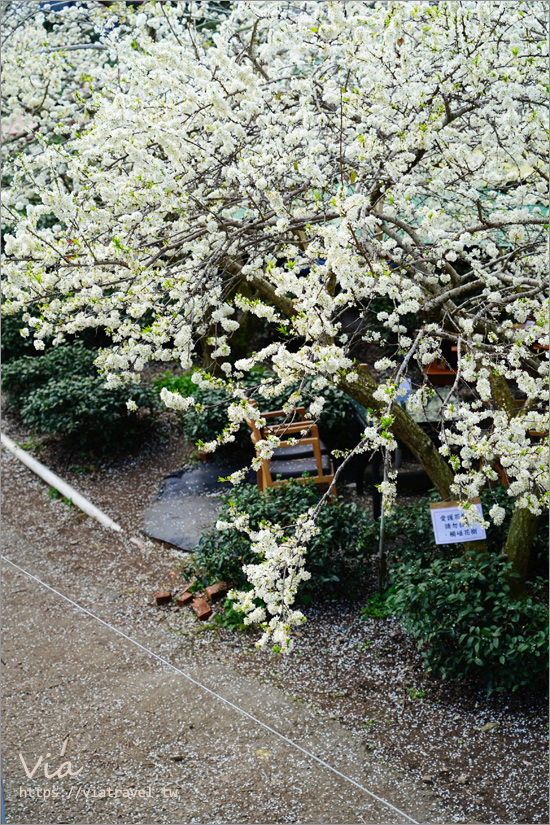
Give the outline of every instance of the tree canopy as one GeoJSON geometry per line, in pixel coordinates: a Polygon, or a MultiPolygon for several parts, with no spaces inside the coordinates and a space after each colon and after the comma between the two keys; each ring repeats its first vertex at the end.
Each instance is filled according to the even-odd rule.
{"type": "MultiPolygon", "coordinates": [[[[209,362],[193,376],[200,386],[228,386],[233,396],[229,428],[204,449],[229,441],[246,416],[259,420],[271,396],[313,377],[313,393],[294,390],[286,412],[305,402],[311,417],[319,418],[326,386],[338,386],[370,411],[357,451],[386,453],[383,497],[390,508],[396,485],[390,459],[398,435],[425,466],[442,498],[473,499],[495,474],[495,461],[505,469],[520,520],[535,518],[547,504],[548,438],[548,421],[547,157],[548,151],[547,4],[543,2],[287,2],[101,4],[90,2],[30,15],[27,3],[10,3],[3,61],[6,117],[4,312],[23,312],[22,335],[33,336],[37,350],[90,326],[106,328],[114,343],[96,359],[109,385],[136,380],[147,361],[178,361],[185,370],[206,354],[209,362]],[[441,405],[439,449],[398,403],[408,376],[413,386],[408,411],[424,406],[434,391],[425,372],[429,365],[454,350],[454,387],[441,405]],[[268,340],[242,357],[234,356],[235,334],[249,315],[260,318],[269,332],[268,340]],[[254,386],[245,378],[256,365],[269,366],[274,378],[254,386]]],[[[314,507],[288,534],[269,524],[253,535],[260,561],[246,569],[253,590],[241,594],[241,605],[280,649],[289,647],[289,629],[304,617],[291,607],[299,582],[307,577],[304,546],[316,528],[314,507]]],[[[195,399],[164,391],[167,406],[188,409],[195,399]]],[[[269,456],[279,441],[272,436],[260,445],[260,455],[269,456]]],[[[495,505],[489,516],[498,524],[505,512],[495,505]]],[[[235,514],[237,528],[247,530],[246,515],[235,514]]]]}

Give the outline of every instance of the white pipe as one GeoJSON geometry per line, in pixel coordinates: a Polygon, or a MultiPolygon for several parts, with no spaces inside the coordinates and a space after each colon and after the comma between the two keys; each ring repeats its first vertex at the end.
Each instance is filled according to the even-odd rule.
{"type": "Polygon", "coordinates": [[[48,484],[56,489],[66,498],[85,513],[114,531],[122,532],[122,528],[107,515],[96,507],[68,484],[18,446],[5,434],[1,432],[1,443],[19,460],[48,484]]]}

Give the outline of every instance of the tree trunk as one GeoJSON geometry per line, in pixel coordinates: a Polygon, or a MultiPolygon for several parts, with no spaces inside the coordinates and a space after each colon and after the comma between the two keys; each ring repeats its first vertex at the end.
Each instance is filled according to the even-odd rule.
{"type": "Polygon", "coordinates": [[[510,578],[510,592],[513,597],[519,597],[524,593],[531,548],[536,532],[540,516],[535,516],[528,508],[514,510],[503,554],[512,565],[512,572],[518,575],[510,578]]]}
{"type": "MultiPolygon", "coordinates": [[[[523,509],[514,509],[503,553],[512,565],[512,572],[518,574],[510,579],[511,596],[518,597],[524,593],[531,548],[536,532],[540,516],[534,516],[528,508],[523,509]]],[[[505,410],[509,418],[516,416],[520,411],[516,403],[515,398],[505,378],[500,375],[492,374],[490,380],[493,398],[501,409],[505,410]]]]}
{"type": "Polygon", "coordinates": [[[507,412],[508,418],[515,416],[518,411],[518,407],[516,403],[515,398],[505,378],[498,374],[494,373],[490,375],[490,382],[493,398],[499,407],[507,412]]]}
{"type": "MultiPolygon", "coordinates": [[[[401,406],[395,405],[392,411],[394,418],[391,430],[412,452],[433,482],[442,500],[447,500],[451,498],[451,488],[454,478],[453,472],[430,438],[401,406]]],[[[365,407],[369,407],[379,412],[383,411],[384,405],[373,397],[378,386],[367,365],[360,365],[358,369],[360,380],[356,382],[348,382],[345,378],[339,385],[345,392],[365,407]]],[[[466,554],[471,553],[479,554],[488,552],[485,540],[462,543],[466,554]]]]}
{"type": "MultiPolygon", "coordinates": [[[[443,500],[449,499],[451,494],[450,489],[454,477],[451,469],[439,452],[430,438],[402,407],[396,405],[393,409],[394,422],[391,428],[393,433],[411,450],[433,482],[443,500]]],[[[365,407],[381,412],[384,408],[383,404],[373,397],[378,385],[365,364],[358,367],[359,380],[355,382],[350,382],[344,379],[340,382],[340,388],[365,407]]]]}

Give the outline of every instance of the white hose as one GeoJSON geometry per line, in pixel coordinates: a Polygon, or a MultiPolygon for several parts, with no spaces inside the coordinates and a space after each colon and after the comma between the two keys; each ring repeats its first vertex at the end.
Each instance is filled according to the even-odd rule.
{"type": "Polygon", "coordinates": [[[95,519],[107,527],[118,532],[122,532],[122,528],[107,515],[96,507],[68,484],[18,446],[5,434],[1,432],[1,443],[19,460],[48,484],[60,492],[62,496],[71,500],[73,504],[89,516],[95,519]]]}

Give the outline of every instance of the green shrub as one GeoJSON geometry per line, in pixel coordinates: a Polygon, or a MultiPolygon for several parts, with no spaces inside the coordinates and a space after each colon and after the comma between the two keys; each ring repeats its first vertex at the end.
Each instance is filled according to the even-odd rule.
{"type": "MultiPolygon", "coordinates": [[[[153,383],[153,389],[159,394],[164,387],[173,392],[179,392],[184,395],[193,395],[197,403],[203,406],[202,410],[191,409],[182,414],[181,419],[184,432],[191,442],[214,440],[228,424],[227,407],[234,400],[224,388],[214,389],[202,389],[192,382],[191,373],[176,375],[167,372],[153,383]]],[[[322,391],[326,403],[319,420],[320,436],[326,440],[331,449],[342,449],[353,445],[351,422],[354,416],[353,406],[348,396],[336,387],[329,386],[322,391]]],[[[281,408],[297,385],[290,388],[284,395],[280,395],[268,401],[258,397],[259,408],[267,411],[281,408]]],[[[245,384],[252,387],[273,376],[266,370],[261,368],[256,368],[246,377],[245,384]]],[[[236,434],[234,444],[241,449],[250,447],[250,429],[243,423],[236,434]]],[[[306,382],[305,399],[311,391],[311,381],[306,382]]]]}
{"type": "MultiPolygon", "coordinates": [[[[252,632],[256,629],[254,625],[248,625],[244,623],[245,615],[241,610],[235,608],[234,603],[231,599],[226,598],[223,607],[223,612],[214,615],[210,624],[230,630],[244,633],[248,633],[252,632]]],[[[255,606],[260,606],[264,603],[258,599],[254,599],[255,606]]]]}
{"type": "Polygon", "coordinates": [[[395,585],[393,585],[382,593],[377,593],[367,599],[366,605],[361,612],[363,619],[376,618],[386,618],[392,615],[395,611],[393,603],[393,595],[395,591],[395,585]]]}
{"type": "MultiPolygon", "coordinates": [[[[301,597],[307,601],[314,596],[332,596],[340,592],[357,593],[360,589],[367,558],[373,548],[364,541],[365,529],[371,517],[353,503],[330,502],[322,509],[318,522],[320,532],[311,541],[308,547],[306,566],[313,577],[302,586],[301,597]]],[[[230,505],[248,514],[251,529],[258,529],[263,521],[277,523],[284,527],[292,527],[298,517],[319,499],[314,484],[292,481],[279,488],[268,488],[263,494],[254,485],[242,485],[224,496],[220,518],[230,520],[230,505]]],[[[211,581],[223,579],[241,588],[248,585],[242,569],[243,564],[257,563],[258,558],[252,549],[248,535],[235,531],[219,531],[214,528],[202,534],[195,556],[195,566],[201,575],[211,581]]]]}
{"type": "Polygon", "coordinates": [[[548,668],[548,611],[545,605],[530,598],[511,600],[508,580],[510,566],[496,556],[478,555],[451,559],[437,559],[425,567],[420,559],[400,565],[393,573],[395,591],[392,597],[393,608],[410,634],[415,638],[427,667],[444,678],[473,677],[486,683],[489,691],[509,689],[514,691],[523,686],[536,688],[546,684],[548,668]]]}
{"type": "Polygon", "coordinates": [[[24,423],[38,433],[57,433],[82,450],[99,449],[103,451],[126,444],[138,433],[142,426],[138,414],[128,412],[126,401],[131,398],[138,406],[152,406],[153,397],[148,388],[136,385],[115,389],[107,389],[101,376],[97,375],[93,363],[97,353],[78,343],[53,348],[43,355],[23,357],[9,363],[3,369],[3,388],[7,396],[7,406],[18,410],[24,423]]]}
{"type": "MultiPolygon", "coordinates": [[[[515,502],[502,487],[484,490],[481,497],[485,514],[495,502],[506,509],[506,516],[501,526],[491,525],[487,532],[487,555],[464,557],[462,545],[435,545],[429,506],[425,499],[399,508],[385,521],[389,555],[389,578],[391,585],[388,593],[369,601],[363,613],[365,618],[397,613],[408,631],[416,640],[427,667],[445,678],[471,677],[484,681],[490,690],[514,689],[530,684],[537,686],[545,682],[547,673],[548,611],[544,604],[531,598],[516,600],[510,598],[509,567],[499,555],[504,545],[515,502]]],[[[543,517],[533,543],[531,569],[544,568],[543,560],[548,558],[548,520],[543,517]]],[[[366,528],[365,541],[369,532],[373,543],[379,525],[373,523],[366,528]]],[[[541,587],[532,580],[529,587],[541,587]]]]}
{"type": "Polygon", "coordinates": [[[8,362],[26,355],[36,354],[36,350],[31,339],[22,337],[19,330],[24,326],[22,319],[22,313],[12,316],[2,314],[1,321],[1,359],[2,365],[6,365],[8,362]]]}
{"type": "Polygon", "coordinates": [[[3,367],[2,374],[2,387],[7,396],[8,405],[19,406],[22,399],[26,399],[40,387],[45,386],[50,380],[78,376],[84,377],[97,374],[94,365],[94,361],[97,356],[96,352],[86,349],[81,343],[68,346],[61,346],[47,350],[44,354],[26,355],[10,362],[3,367]]]}
{"type": "Polygon", "coordinates": [[[60,379],[53,378],[33,392],[21,406],[20,413],[25,425],[40,433],[58,433],[82,449],[102,448],[106,450],[125,439],[134,438],[140,429],[140,418],[127,410],[126,401],[131,398],[139,407],[148,404],[148,392],[146,388],[135,386],[122,389],[107,389],[104,385],[104,379],[98,376],[71,376],[60,379]]]}

